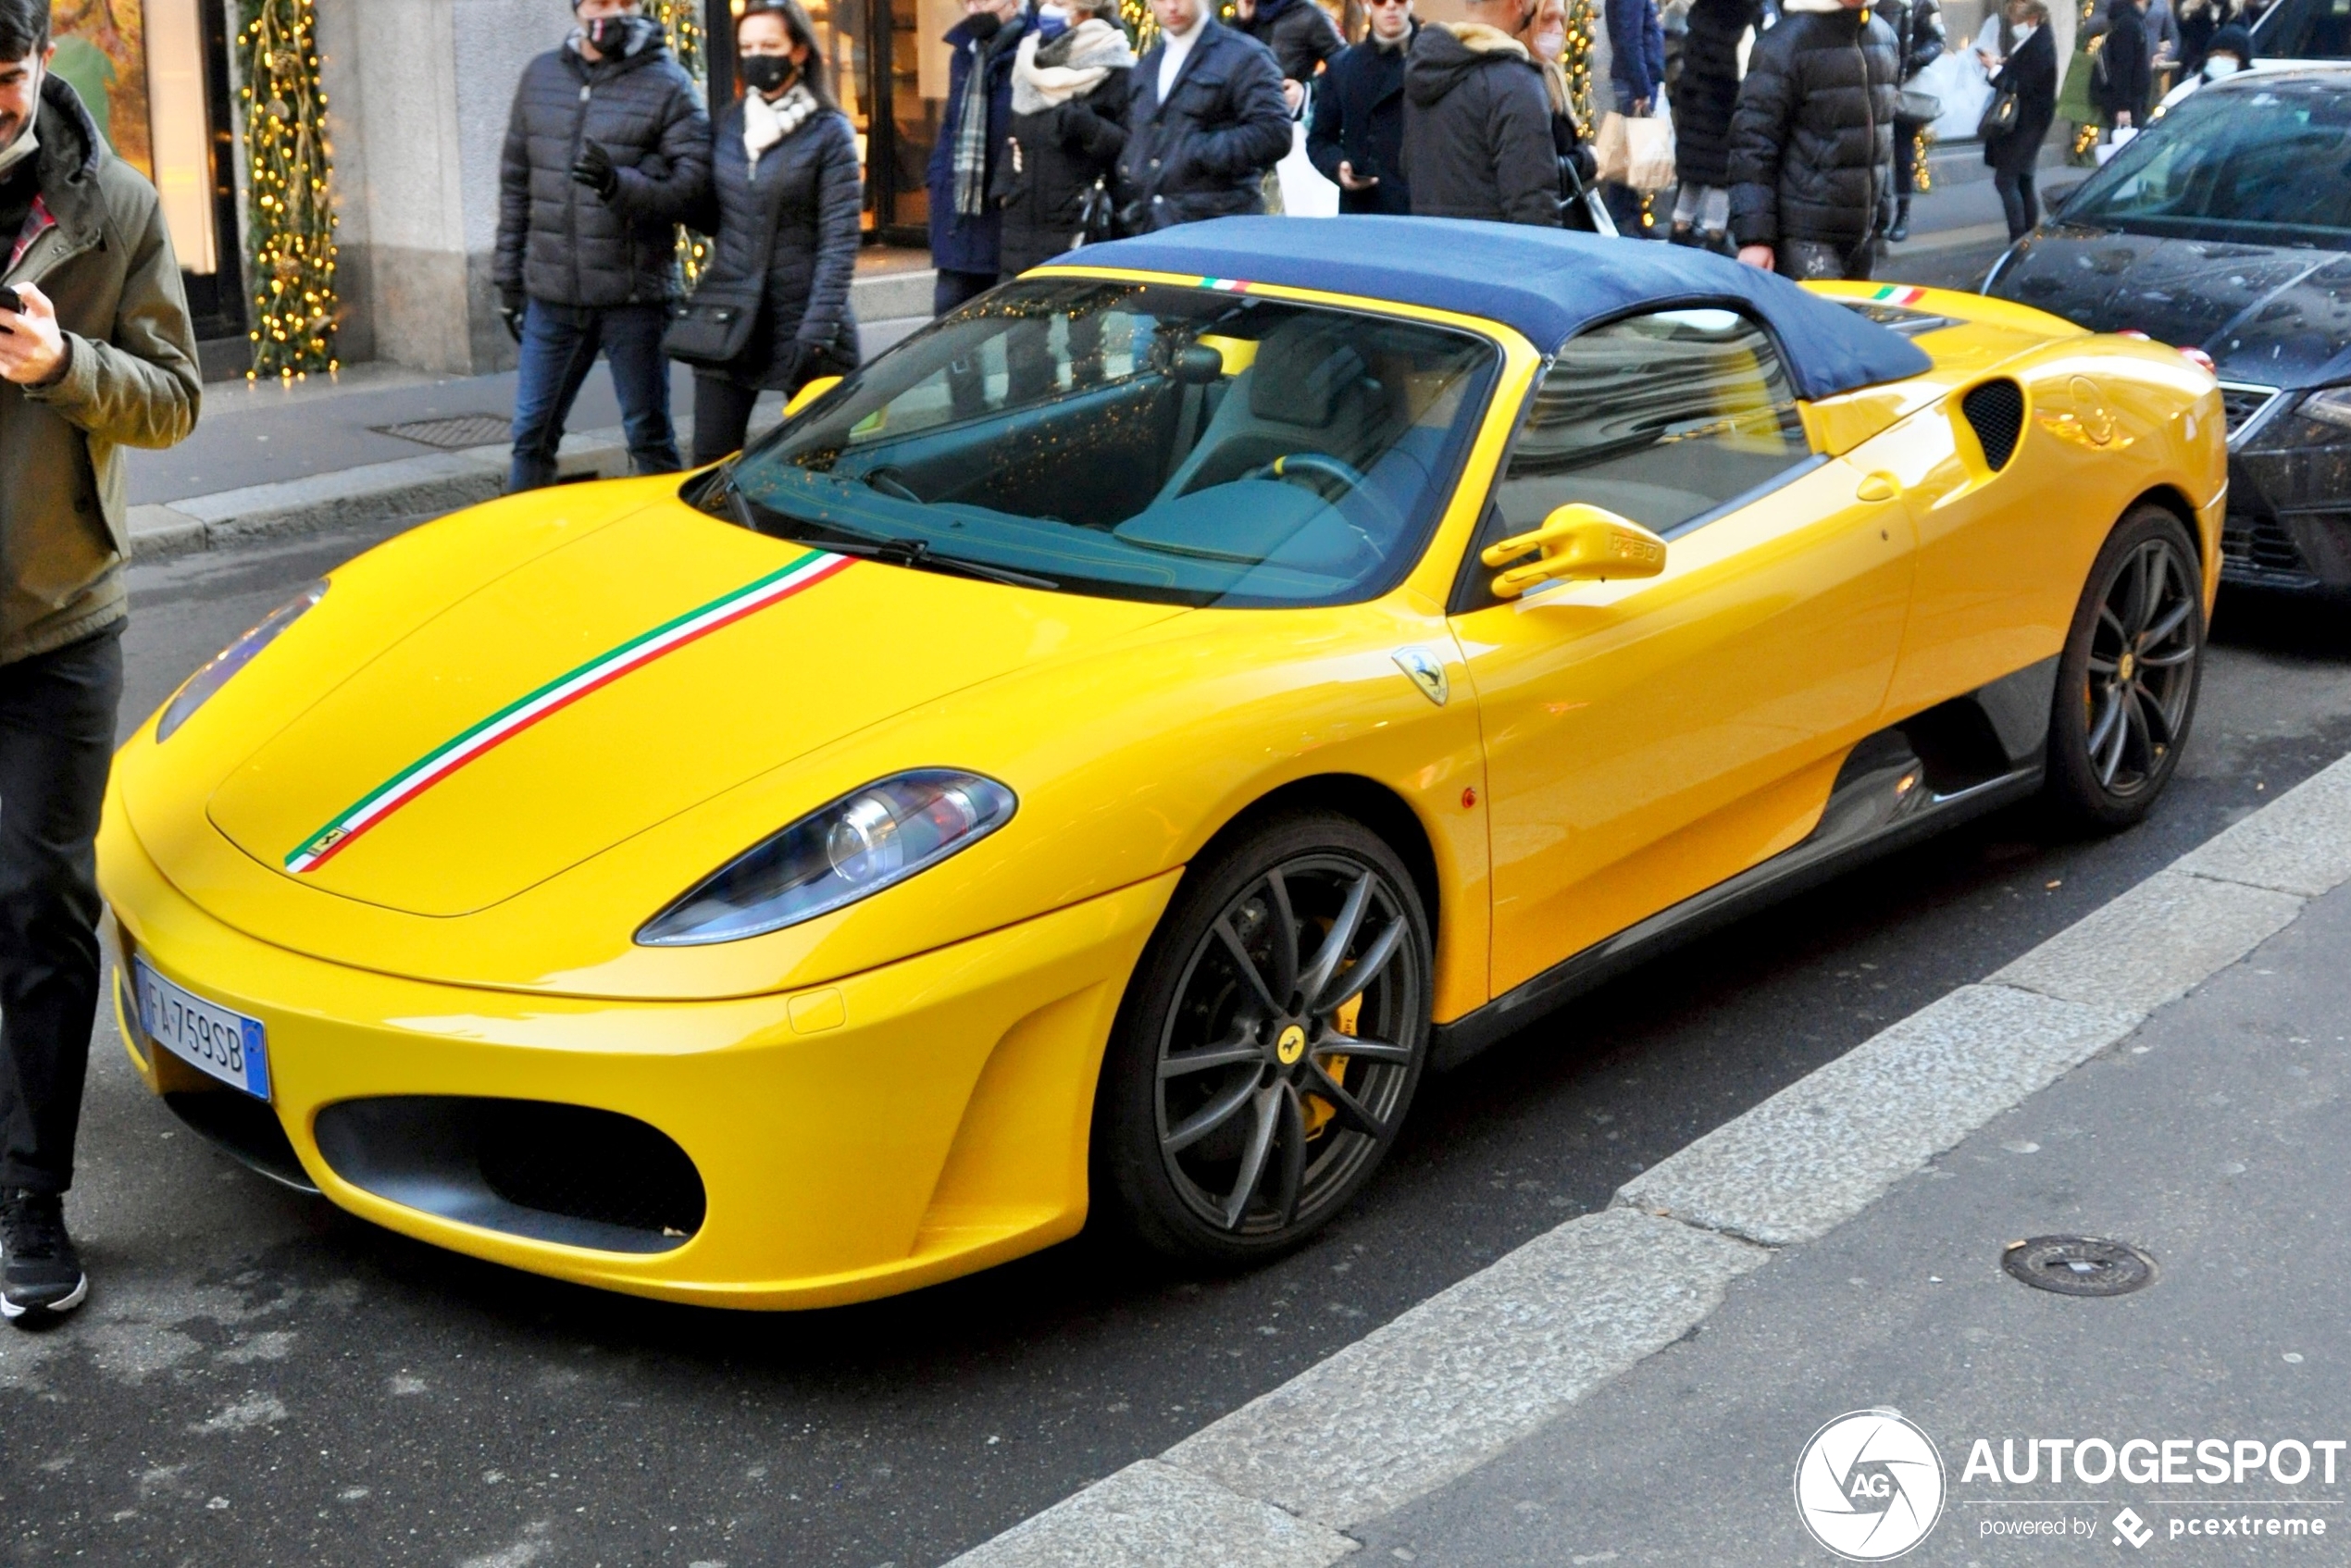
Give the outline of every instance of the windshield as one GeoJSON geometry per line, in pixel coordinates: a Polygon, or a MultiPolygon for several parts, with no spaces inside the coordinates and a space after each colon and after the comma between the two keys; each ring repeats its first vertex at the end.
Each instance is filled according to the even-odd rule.
{"type": "Polygon", "coordinates": [[[2267,60],[2309,60],[2351,58],[2351,0],[2280,0],[2255,23],[2253,38],[2257,58],[2267,60]]]}
{"type": "Polygon", "coordinates": [[[1197,605],[1299,605],[1356,602],[1387,591],[1415,562],[1447,499],[1486,404],[1500,356],[1493,343],[1467,333],[1349,310],[1303,305],[1213,289],[1046,278],[1011,284],[950,316],[869,364],[740,460],[731,480],[761,530],[812,542],[880,548],[887,558],[1093,594],[1197,605]]]}
{"type": "Polygon", "coordinates": [[[2351,85],[2290,81],[2257,86],[2258,78],[2238,86],[2200,92],[2180,103],[2145,134],[2131,142],[2065,205],[2060,220],[2169,237],[2345,248],[2351,244],[2351,85]]]}

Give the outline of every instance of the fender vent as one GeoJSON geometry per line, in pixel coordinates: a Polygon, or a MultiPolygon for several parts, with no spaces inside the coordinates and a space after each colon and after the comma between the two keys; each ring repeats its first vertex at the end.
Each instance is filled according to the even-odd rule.
{"type": "Polygon", "coordinates": [[[2022,391],[2013,380],[1998,380],[1984,383],[1969,391],[1962,399],[1962,411],[1977,437],[1987,465],[1995,470],[2004,469],[2012,457],[2023,430],[2025,405],[2022,391]]]}

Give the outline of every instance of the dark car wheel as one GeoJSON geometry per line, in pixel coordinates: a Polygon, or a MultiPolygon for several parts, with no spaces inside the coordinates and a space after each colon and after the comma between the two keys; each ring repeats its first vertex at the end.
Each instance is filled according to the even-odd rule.
{"type": "Polygon", "coordinates": [[[2174,771],[2194,719],[2206,631],[2199,556],[2187,530],[2169,510],[2147,505],[2133,512],[2111,533],[2093,567],[2060,659],[2048,746],[2048,787],[2052,798],[2067,815],[2090,827],[2119,829],[2146,816],[2174,771]]]}
{"type": "Polygon", "coordinates": [[[1189,874],[1132,981],[1105,1061],[1095,1118],[1095,1191],[1130,1232],[1152,1249],[1185,1261],[1231,1264],[1273,1257],[1294,1247],[1330,1219],[1369,1178],[1400,1127],[1425,1062],[1431,1002],[1432,945],[1427,917],[1411,875],[1385,841],[1350,817],[1317,813],[1279,816],[1249,831],[1189,874]]]}

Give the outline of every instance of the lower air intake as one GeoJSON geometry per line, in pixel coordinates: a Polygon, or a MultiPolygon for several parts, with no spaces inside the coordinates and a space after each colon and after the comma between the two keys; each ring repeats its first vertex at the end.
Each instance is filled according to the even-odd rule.
{"type": "Polygon", "coordinates": [[[1998,380],[1984,383],[1969,391],[1962,398],[1962,412],[1976,435],[1987,465],[1995,470],[2004,469],[2013,455],[2024,429],[2025,402],[2021,388],[2013,380],[1998,380]]]}
{"type": "Polygon", "coordinates": [[[452,1096],[402,1096],[343,1101],[319,1112],[315,1126],[317,1145],[328,1164],[345,1181],[388,1201],[470,1225],[531,1238],[609,1251],[660,1252],[683,1245],[702,1226],[705,1211],[704,1186],[691,1160],[673,1139],[647,1123],[612,1112],[554,1102],[452,1096]]]}

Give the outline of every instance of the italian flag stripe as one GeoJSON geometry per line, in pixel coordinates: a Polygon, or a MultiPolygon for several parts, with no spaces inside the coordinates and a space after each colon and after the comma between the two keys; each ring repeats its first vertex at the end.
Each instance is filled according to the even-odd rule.
{"type": "Polygon", "coordinates": [[[1890,285],[1879,288],[1873,296],[1875,301],[1897,305],[1906,305],[1913,304],[1922,298],[1924,292],[1922,288],[1890,285]]]}
{"type": "Polygon", "coordinates": [[[477,758],[599,690],[682,647],[805,591],[853,565],[852,558],[811,550],[780,569],[655,628],[544,685],[464,731],[383,783],[339,815],[286,857],[286,868],[296,876],[315,870],[407,803],[477,758]]]}

